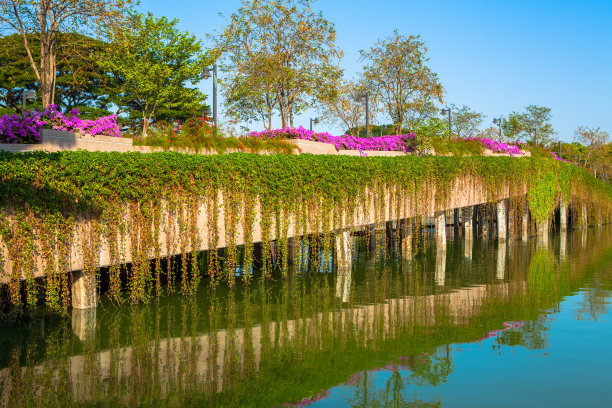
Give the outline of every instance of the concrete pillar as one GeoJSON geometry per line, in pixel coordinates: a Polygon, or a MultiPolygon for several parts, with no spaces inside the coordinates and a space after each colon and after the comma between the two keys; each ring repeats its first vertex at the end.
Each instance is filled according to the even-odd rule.
{"type": "Polygon", "coordinates": [[[538,242],[541,246],[546,247],[548,247],[549,241],[549,221],[550,220],[546,219],[541,221],[538,225],[538,242]]]}
{"type": "Polygon", "coordinates": [[[442,287],[445,283],[446,258],[446,247],[438,247],[436,251],[435,278],[435,284],[442,287]]]}
{"type": "Polygon", "coordinates": [[[335,253],[336,261],[338,266],[352,266],[352,257],[353,251],[352,238],[349,230],[345,230],[335,235],[335,253]]]}
{"type": "Polygon", "coordinates": [[[411,260],[412,260],[413,256],[412,245],[413,238],[412,234],[407,234],[402,237],[400,251],[401,249],[401,255],[404,259],[411,260]]]}
{"type": "Polygon", "coordinates": [[[453,231],[454,237],[458,237],[457,236],[459,233],[459,218],[460,220],[459,214],[459,210],[460,209],[457,208],[453,209],[453,231]]]}
{"type": "Polygon", "coordinates": [[[566,248],[567,244],[567,232],[563,230],[562,230],[560,234],[560,235],[559,256],[561,261],[562,261],[566,260],[567,256],[567,252],[566,248]]]}
{"type": "Polygon", "coordinates": [[[505,200],[501,200],[501,201],[497,203],[497,216],[498,236],[499,241],[505,241],[507,238],[507,205],[505,200]]]}
{"type": "Polygon", "coordinates": [[[376,246],[376,228],[375,224],[373,224],[368,227],[369,229],[369,250],[372,255],[375,252],[376,246]]]}
{"type": "Polygon", "coordinates": [[[560,213],[560,231],[567,231],[567,206],[563,197],[561,195],[559,211],[560,213]]]}
{"type": "Polygon", "coordinates": [[[583,203],[581,206],[581,228],[587,228],[588,226],[588,215],[587,208],[586,204],[583,203]]]}
{"type": "Polygon", "coordinates": [[[86,309],[95,308],[97,305],[97,297],[95,279],[95,275],[92,273],[85,273],[81,271],[74,271],[72,274],[72,285],[71,289],[72,301],[72,307],[75,309],[86,309]]]}
{"type": "Polygon", "coordinates": [[[464,240],[464,256],[467,260],[471,261],[472,260],[473,246],[473,239],[471,236],[469,237],[466,236],[464,240]]]}
{"type": "Polygon", "coordinates": [[[347,303],[350,299],[350,295],[352,279],[352,268],[349,266],[343,265],[345,266],[338,266],[336,280],[336,285],[335,289],[336,297],[340,299],[343,303],[347,303]]]}
{"type": "Polygon", "coordinates": [[[497,258],[497,262],[496,279],[501,280],[505,278],[506,257],[507,249],[507,245],[505,240],[500,240],[498,243],[497,258]]]}
{"type": "Polygon", "coordinates": [[[72,308],[72,329],[75,335],[83,342],[95,340],[96,335],[96,308],[82,309],[78,309],[72,308]]]}
{"type": "Polygon", "coordinates": [[[480,234],[483,238],[489,238],[489,217],[488,210],[486,205],[478,205],[478,227],[480,234]]]}
{"type": "Polygon", "coordinates": [[[336,296],[341,299],[343,303],[348,302],[350,297],[350,291],[352,279],[353,244],[352,237],[349,230],[345,230],[335,236],[335,253],[337,265],[336,286],[336,296]]]}
{"type": "Polygon", "coordinates": [[[461,213],[464,231],[464,236],[467,240],[467,238],[472,239],[473,235],[473,207],[469,206],[470,207],[465,207],[461,209],[461,213]]]}
{"type": "Polygon", "coordinates": [[[522,217],[522,241],[527,241],[529,234],[529,213],[528,208],[529,207],[525,206],[522,217]]]}
{"type": "Polygon", "coordinates": [[[436,213],[435,217],[436,239],[436,243],[438,247],[442,248],[446,248],[446,220],[445,211],[440,211],[436,213]]]}

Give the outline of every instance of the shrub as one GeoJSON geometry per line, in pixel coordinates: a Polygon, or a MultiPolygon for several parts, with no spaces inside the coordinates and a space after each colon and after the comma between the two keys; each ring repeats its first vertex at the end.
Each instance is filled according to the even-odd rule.
{"type": "Polygon", "coordinates": [[[6,115],[0,117],[0,143],[36,143],[40,142],[40,133],[43,128],[65,131],[78,131],[93,136],[101,135],[119,137],[123,136],[116,120],[118,115],[112,115],[98,118],[94,120],[86,119],[80,119],[78,110],[74,109],[65,114],[58,110],[55,105],[51,105],[43,110],[26,110],[23,116],[15,115],[6,115]]]}

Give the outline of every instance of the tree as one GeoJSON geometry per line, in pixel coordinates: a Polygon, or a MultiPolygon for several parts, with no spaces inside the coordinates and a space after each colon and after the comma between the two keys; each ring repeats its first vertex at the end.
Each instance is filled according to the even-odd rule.
{"type": "MultiPolygon", "coordinates": [[[[112,80],[101,68],[98,63],[98,57],[104,50],[106,46],[104,42],[76,33],[58,33],[59,43],[57,57],[58,61],[56,81],[55,102],[59,109],[65,112],[77,108],[81,117],[94,117],[109,115],[110,96],[113,92],[112,80]]],[[[29,63],[26,51],[21,46],[21,39],[19,35],[14,34],[6,37],[0,37],[0,108],[6,113],[21,113],[22,105],[21,95],[24,91],[38,89],[38,83],[29,63]]],[[[38,58],[37,46],[37,39],[29,34],[29,43],[33,45],[33,57],[38,58]]],[[[41,101],[37,99],[27,105],[30,107],[42,107],[41,101]]]]}
{"type": "Polygon", "coordinates": [[[391,36],[380,41],[367,51],[361,51],[361,58],[365,65],[363,75],[372,90],[377,93],[395,127],[396,134],[400,133],[404,123],[408,123],[410,128],[414,128],[416,120],[430,115],[436,111],[435,102],[442,103],[443,89],[436,74],[431,71],[426,65],[428,59],[425,55],[428,50],[418,36],[401,36],[396,29],[391,36]]]}
{"type": "Polygon", "coordinates": [[[515,143],[521,139],[528,141],[537,146],[544,146],[550,143],[553,137],[556,133],[553,128],[551,122],[551,109],[534,105],[525,106],[525,111],[521,113],[515,111],[509,114],[507,118],[502,118],[502,137],[503,141],[515,143]]]}
{"type": "Polygon", "coordinates": [[[530,133],[529,140],[535,145],[540,146],[548,144],[556,133],[553,128],[551,122],[551,109],[547,107],[542,107],[534,105],[530,105],[525,108],[525,112],[520,116],[523,132],[530,133]]]}
{"type": "Polygon", "coordinates": [[[205,96],[197,89],[187,87],[201,79],[205,59],[200,43],[194,36],[181,32],[176,27],[178,20],[169,20],[165,17],[157,19],[150,13],[145,16],[132,12],[129,17],[130,26],[112,38],[112,45],[104,56],[102,64],[113,76],[122,91],[113,100],[122,113],[129,112],[132,117],[138,117],[142,124],[142,134],[146,136],[149,125],[155,118],[174,119],[198,114],[203,107],[205,96]]]}
{"type": "Polygon", "coordinates": [[[583,144],[587,149],[587,155],[585,159],[584,166],[588,166],[589,160],[595,151],[605,148],[609,138],[609,134],[599,128],[595,128],[583,126],[579,126],[575,131],[575,140],[578,142],[583,144]]]}
{"type": "Polygon", "coordinates": [[[221,35],[215,38],[217,51],[221,59],[221,69],[224,74],[225,95],[228,102],[228,110],[240,118],[253,118],[254,114],[270,125],[273,111],[279,110],[283,127],[292,126],[294,114],[320,100],[331,96],[341,72],[338,66],[341,54],[335,43],[336,34],[333,25],[319,13],[312,11],[311,0],[289,0],[281,2],[273,0],[242,0],[242,6],[230,18],[230,22],[221,35]],[[249,110],[257,112],[252,114],[249,110]]]}
{"type": "Polygon", "coordinates": [[[458,109],[454,104],[451,105],[452,125],[452,132],[460,138],[474,137],[479,131],[479,129],[483,122],[485,117],[484,113],[479,113],[472,110],[467,106],[464,105],[458,109]]]}
{"type": "Polygon", "coordinates": [[[524,115],[516,112],[511,112],[507,118],[501,118],[502,122],[501,128],[502,132],[501,136],[499,137],[500,141],[511,143],[516,143],[523,137],[527,134],[528,136],[528,129],[525,124],[524,115]]]}
{"type": "Polygon", "coordinates": [[[117,24],[121,25],[122,17],[126,11],[126,6],[131,0],[1,0],[0,5],[0,30],[4,29],[19,34],[30,65],[36,78],[43,108],[54,103],[55,98],[57,67],[57,47],[58,33],[76,31],[86,33],[88,28],[105,26],[112,27],[117,24]],[[40,49],[39,58],[35,58],[31,36],[35,37],[40,49]]]}
{"type": "MultiPolygon", "coordinates": [[[[362,81],[354,80],[348,81],[343,81],[336,87],[337,91],[332,97],[324,98],[320,103],[319,109],[322,116],[325,120],[333,123],[337,123],[348,129],[347,133],[358,137],[360,128],[365,126],[365,119],[366,111],[364,103],[357,102],[355,96],[359,93],[368,91],[362,81]]],[[[373,118],[377,115],[376,106],[376,95],[369,91],[370,117],[373,118]]]]}

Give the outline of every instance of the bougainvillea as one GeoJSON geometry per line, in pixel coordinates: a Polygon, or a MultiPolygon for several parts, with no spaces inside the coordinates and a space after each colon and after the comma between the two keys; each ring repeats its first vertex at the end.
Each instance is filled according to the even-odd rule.
{"type": "Polygon", "coordinates": [[[482,144],[486,148],[496,153],[502,153],[507,154],[511,156],[524,154],[521,150],[520,145],[524,144],[522,142],[518,142],[516,145],[508,144],[497,141],[484,138],[468,138],[468,140],[476,140],[482,144]]]}
{"type": "Polygon", "coordinates": [[[94,120],[86,119],[80,119],[78,110],[74,109],[65,114],[58,110],[55,105],[51,105],[43,110],[26,110],[23,116],[17,115],[6,115],[0,117],[0,143],[36,143],[40,142],[40,133],[43,128],[65,131],[78,131],[93,136],[103,135],[108,136],[121,137],[121,130],[116,121],[118,115],[112,115],[98,118],[94,120]]]}
{"type": "Polygon", "coordinates": [[[257,137],[267,139],[299,139],[333,144],[337,150],[356,150],[363,151],[367,150],[384,151],[391,151],[410,152],[415,150],[415,134],[411,133],[406,135],[392,135],[367,138],[348,135],[334,136],[327,132],[319,133],[306,129],[300,126],[299,128],[291,128],[279,129],[248,133],[246,137],[257,137]]]}

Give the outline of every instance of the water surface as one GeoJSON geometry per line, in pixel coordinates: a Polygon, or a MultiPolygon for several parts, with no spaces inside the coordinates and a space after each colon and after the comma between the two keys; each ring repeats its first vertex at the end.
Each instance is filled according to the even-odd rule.
{"type": "Polygon", "coordinates": [[[249,286],[241,283],[235,288],[201,289],[193,299],[171,294],[147,305],[115,306],[106,301],[96,311],[75,311],[68,317],[51,316],[40,310],[33,311],[25,320],[0,327],[0,385],[2,406],[261,406],[366,407],[399,406],[607,406],[612,399],[612,352],[608,351],[612,332],[612,317],[609,306],[612,289],[612,232],[608,227],[553,235],[547,243],[477,239],[465,242],[460,235],[450,238],[445,251],[436,250],[434,242],[426,238],[412,244],[418,253],[408,252],[405,240],[390,239],[387,246],[380,240],[356,236],[350,238],[350,255],[301,246],[301,256],[295,257],[287,278],[259,279],[257,270],[249,286]]]}

